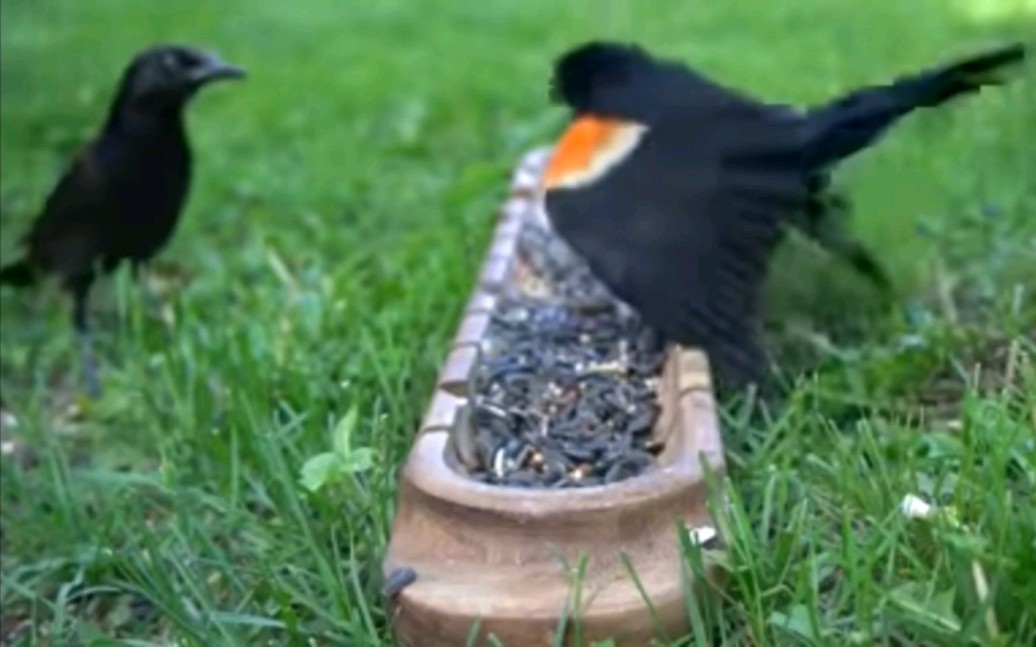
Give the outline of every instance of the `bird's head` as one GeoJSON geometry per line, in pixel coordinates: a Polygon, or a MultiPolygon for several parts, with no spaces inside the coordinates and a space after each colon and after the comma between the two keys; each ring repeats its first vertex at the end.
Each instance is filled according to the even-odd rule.
{"type": "Polygon", "coordinates": [[[213,52],[186,45],[159,45],[147,49],[137,54],[124,72],[119,95],[119,102],[164,109],[183,107],[203,86],[219,81],[239,79],[245,76],[244,69],[226,62],[213,52]]]}
{"type": "Polygon", "coordinates": [[[635,111],[623,110],[615,111],[614,95],[609,105],[602,105],[603,90],[617,86],[627,89],[632,76],[650,71],[653,63],[646,51],[636,45],[599,41],[591,41],[567,51],[556,60],[551,81],[551,100],[568,105],[574,112],[574,118],[556,145],[542,179],[541,188],[546,191],[569,188],[576,188],[595,183],[636,149],[647,128],[635,111]]]}
{"type": "Polygon", "coordinates": [[[606,85],[621,84],[633,73],[650,61],[647,52],[637,45],[602,41],[591,41],[567,51],[555,61],[550,93],[552,101],[565,104],[579,112],[591,110],[596,90],[606,85]]]}

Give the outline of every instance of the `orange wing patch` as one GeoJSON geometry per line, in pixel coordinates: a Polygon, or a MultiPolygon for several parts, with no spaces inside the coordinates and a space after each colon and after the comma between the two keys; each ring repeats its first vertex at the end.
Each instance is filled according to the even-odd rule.
{"type": "Polygon", "coordinates": [[[563,134],[555,148],[542,181],[543,190],[580,187],[590,184],[598,179],[632,152],[648,129],[642,124],[617,119],[589,116],[583,116],[576,119],[563,134]]]}

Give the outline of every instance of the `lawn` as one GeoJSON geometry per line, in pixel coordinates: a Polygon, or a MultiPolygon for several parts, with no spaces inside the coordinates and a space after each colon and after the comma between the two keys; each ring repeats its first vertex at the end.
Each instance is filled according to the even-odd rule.
{"type": "MultiPolygon", "coordinates": [[[[94,301],[106,394],[100,402],[82,403],[67,304],[57,293],[2,295],[2,394],[18,424],[5,424],[2,464],[2,644],[391,645],[379,594],[381,561],[395,505],[395,480],[477,269],[513,164],[525,151],[556,136],[565,114],[545,102],[551,57],[581,39],[604,36],[634,39],[772,100],[808,102],[1013,38],[1036,44],[1036,5],[1030,0],[917,0],[908,3],[819,0],[499,2],[466,0],[282,1],[3,0],[0,33],[3,258],[5,263],[67,157],[99,124],[122,65],[135,50],[158,39],[210,45],[251,71],[247,82],[213,88],[194,104],[189,121],[197,159],[195,187],[183,222],[152,280],[163,307],[154,311],[125,274],[106,284],[94,301]],[[353,408],[358,416],[352,443],[375,451],[370,470],[310,493],[298,483],[304,461],[331,448],[332,429],[353,408]]],[[[716,511],[729,544],[719,558],[730,573],[728,588],[688,605],[707,616],[699,631],[672,644],[693,644],[707,633],[729,645],[832,644],[1032,645],[1036,640],[1036,302],[1036,70],[1009,87],[909,121],[839,174],[856,201],[855,227],[895,272],[902,297],[893,309],[878,309],[867,288],[804,245],[789,243],[773,279],[774,339],[787,361],[820,360],[818,375],[801,380],[784,411],[764,424],[733,409],[724,414],[730,473],[716,488],[731,504],[716,511]],[[898,508],[907,493],[941,505],[943,517],[907,520],[898,508]]]]}

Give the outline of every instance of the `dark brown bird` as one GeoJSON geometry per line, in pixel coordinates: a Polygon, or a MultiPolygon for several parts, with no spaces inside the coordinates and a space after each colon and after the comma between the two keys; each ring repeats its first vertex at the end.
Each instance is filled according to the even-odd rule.
{"type": "Polygon", "coordinates": [[[186,45],[158,45],[137,54],[126,69],[100,133],[76,156],[46,200],[41,213],[21,241],[24,251],[22,258],[0,270],[0,283],[21,287],[32,285],[43,275],[54,275],[71,295],[74,326],[80,339],[87,394],[96,397],[102,392],[89,345],[88,296],[96,277],[114,270],[124,261],[130,261],[134,274],[163,248],[173,233],[188,195],[191,181],[192,157],[184,122],[184,108],[201,88],[216,81],[241,78],[245,71],[221,60],[216,54],[186,45]]]}
{"type": "Polygon", "coordinates": [[[657,59],[639,46],[593,41],[563,54],[555,64],[551,97],[572,109],[573,119],[555,149],[543,182],[545,207],[553,227],[610,290],[670,341],[706,350],[719,388],[738,389],[762,381],[769,363],[760,340],[760,294],[772,254],[789,224],[802,230],[882,286],[889,284],[884,271],[859,241],[840,230],[836,219],[847,202],[830,191],[830,175],[836,164],[875,143],[897,120],[918,108],[928,108],[1000,81],[1000,68],[1024,59],[1023,45],[1011,45],[980,56],[897,79],[888,84],[861,88],[820,106],[804,109],[759,101],[715,82],[677,62],[657,59]]]}

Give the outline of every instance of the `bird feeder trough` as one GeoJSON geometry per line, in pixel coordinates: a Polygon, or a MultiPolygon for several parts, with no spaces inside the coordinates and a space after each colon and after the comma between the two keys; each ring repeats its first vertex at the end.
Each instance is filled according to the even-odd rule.
{"type": "Polygon", "coordinates": [[[396,516],[383,568],[386,581],[407,584],[401,587],[390,584],[384,604],[398,642],[411,647],[503,644],[508,647],[534,647],[559,644],[556,632],[565,631],[561,644],[572,645],[578,632],[586,645],[611,638],[617,646],[649,645],[663,634],[673,638],[686,634],[690,623],[685,600],[686,574],[678,532],[687,532],[692,541],[719,541],[706,505],[705,466],[721,475],[725,465],[707,361],[703,353],[678,347],[668,352],[656,387],[660,412],[649,433],[658,450],[655,463],[640,474],[613,483],[554,489],[479,482],[465,471],[457,440],[470,432],[470,381],[502,290],[521,271],[516,246],[521,227],[531,219],[544,223],[535,188],[550,153],[540,149],[529,154],[518,167],[476,287],[464,313],[413,446],[400,475],[396,516]],[[584,564],[580,579],[572,576],[577,564],[584,564]]]}

